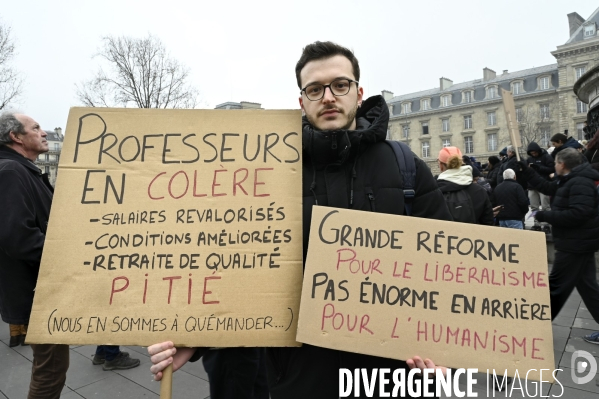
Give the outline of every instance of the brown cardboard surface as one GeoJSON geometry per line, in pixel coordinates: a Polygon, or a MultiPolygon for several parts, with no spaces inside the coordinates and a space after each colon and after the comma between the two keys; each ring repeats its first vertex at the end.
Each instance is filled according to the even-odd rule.
{"type": "Polygon", "coordinates": [[[301,115],[299,110],[167,110],[72,108],[69,115],[55,193],[28,334],[28,342],[40,343],[146,345],[167,340],[182,346],[294,346],[302,275],[301,169],[301,115]]]}
{"type": "MultiPolygon", "coordinates": [[[[512,375],[518,370],[521,377],[534,368],[527,378],[540,379],[538,369],[554,369],[552,330],[544,234],[527,231],[323,207],[314,207],[301,301],[297,340],[304,343],[335,349],[404,360],[417,355],[447,367],[488,369],[507,370],[512,375]]],[[[551,379],[551,372],[545,371],[542,376],[545,381],[551,379]]]]}
{"type": "Polygon", "coordinates": [[[501,89],[502,98],[511,143],[515,148],[518,161],[520,158],[518,148],[522,147],[521,138],[516,115],[515,106],[512,92],[504,89],[501,89]]]}

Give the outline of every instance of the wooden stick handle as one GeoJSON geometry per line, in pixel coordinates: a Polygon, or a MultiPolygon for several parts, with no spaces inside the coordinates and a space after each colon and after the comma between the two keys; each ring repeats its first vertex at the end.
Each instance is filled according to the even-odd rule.
{"type": "Polygon", "coordinates": [[[162,372],[161,386],[160,395],[160,399],[172,399],[172,383],[173,367],[170,363],[162,372]]]}

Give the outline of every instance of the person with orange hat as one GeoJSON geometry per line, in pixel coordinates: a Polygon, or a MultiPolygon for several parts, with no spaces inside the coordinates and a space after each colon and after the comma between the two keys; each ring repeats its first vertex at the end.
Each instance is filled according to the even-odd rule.
{"type": "Polygon", "coordinates": [[[493,211],[492,206],[486,191],[483,187],[477,184],[473,184],[473,174],[472,167],[468,165],[463,165],[462,154],[459,148],[455,147],[444,147],[439,153],[438,158],[438,162],[441,173],[437,178],[438,185],[445,198],[448,207],[455,221],[467,223],[489,225],[493,225],[493,211]]]}

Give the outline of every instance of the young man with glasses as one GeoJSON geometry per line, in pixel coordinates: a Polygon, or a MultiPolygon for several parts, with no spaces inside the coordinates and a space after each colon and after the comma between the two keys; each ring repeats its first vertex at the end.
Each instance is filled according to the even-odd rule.
{"type": "MultiPolygon", "coordinates": [[[[393,150],[385,141],[389,119],[389,108],[380,94],[363,101],[363,88],[359,86],[360,71],[357,59],[350,50],[331,42],[316,42],[305,47],[296,67],[296,77],[300,92],[299,103],[304,113],[303,124],[303,195],[304,259],[307,252],[312,206],[317,205],[394,214],[405,214],[401,176],[393,150]]],[[[272,399],[317,398],[339,398],[339,368],[391,368],[435,367],[434,362],[416,357],[408,362],[304,345],[298,348],[267,348],[267,359],[270,394],[272,399]]],[[[413,154],[416,166],[415,195],[412,204],[412,216],[448,220],[452,220],[442,195],[427,165],[413,154]]],[[[157,380],[161,379],[163,369],[172,362],[174,370],[181,367],[196,351],[188,348],[175,349],[170,341],[148,347],[153,365],[151,370],[157,380]]]]}

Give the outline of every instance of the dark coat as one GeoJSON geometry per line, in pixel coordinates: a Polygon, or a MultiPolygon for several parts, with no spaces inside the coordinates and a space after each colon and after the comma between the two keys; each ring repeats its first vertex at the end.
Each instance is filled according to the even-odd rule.
{"type": "Polygon", "coordinates": [[[444,193],[455,191],[464,190],[471,198],[477,222],[476,224],[487,225],[493,225],[494,220],[492,206],[486,190],[481,186],[476,183],[465,185],[459,185],[456,183],[445,180],[437,180],[437,183],[441,191],[444,193]]]}
{"type": "Polygon", "coordinates": [[[519,167],[517,158],[518,157],[514,156],[509,158],[502,164],[499,172],[497,178],[497,184],[501,184],[504,180],[503,176],[503,172],[508,169],[514,170],[516,177],[516,181],[521,185],[524,190],[526,190],[528,185],[526,181],[523,177],[519,167]]]}
{"type": "Polygon", "coordinates": [[[522,220],[526,214],[528,210],[529,201],[525,191],[515,180],[511,179],[505,180],[495,188],[494,193],[495,203],[504,207],[498,214],[497,217],[500,220],[522,220]]]}
{"type": "Polygon", "coordinates": [[[28,324],[38,275],[53,193],[53,189],[46,176],[32,162],[13,150],[5,146],[0,146],[0,206],[3,222],[0,228],[0,313],[3,321],[12,324],[28,324]]]}
{"type": "MultiPolygon", "coordinates": [[[[394,153],[390,146],[384,143],[388,125],[389,109],[381,96],[374,96],[365,101],[357,112],[357,130],[317,131],[304,118],[303,127],[303,206],[304,254],[307,250],[313,204],[326,206],[400,215],[404,210],[400,174],[394,153]]],[[[406,363],[401,361],[311,346],[304,345],[299,348],[267,348],[267,357],[270,391],[272,399],[338,398],[339,368],[371,368],[376,367],[407,368],[406,363]]],[[[451,220],[444,198],[426,164],[414,155],[417,171],[412,216],[451,220]]]]}
{"type": "Polygon", "coordinates": [[[581,147],[580,143],[572,137],[569,137],[563,145],[559,147],[554,148],[553,153],[552,151],[551,155],[555,161],[557,154],[561,151],[566,148],[574,148],[576,149],[581,147]]]}
{"type": "Polygon", "coordinates": [[[501,166],[501,163],[498,163],[488,172],[486,181],[487,180],[492,188],[493,189],[498,185],[497,181],[501,166]]]}
{"type": "Polygon", "coordinates": [[[529,156],[526,163],[536,165],[535,170],[543,177],[547,180],[551,180],[550,179],[549,175],[555,172],[555,164],[554,159],[547,151],[543,149],[535,142],[531,142],[528,147],[527,152],[529,156]],[[533,157],[531,154],[532,150],[540,154],[536,157],[533,157]]]}
{"type": "Polygon", "coordinates": [[[551,224],[555,248],[563,252],[584,253],[599,251],[599,226],[598,205],[599,201],[594,181],[599,180],[599,172],[593,170],[588,162],[576,167],[567,176],[559,176],[556,181],[547,181],[541,177],[530,168],[525,169],[525,176],[534,187],[542,193],[551,196],[551,211],[537,212],[537,219],[551,224]]]}

